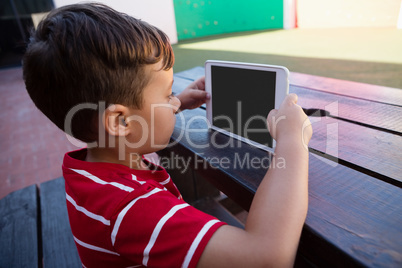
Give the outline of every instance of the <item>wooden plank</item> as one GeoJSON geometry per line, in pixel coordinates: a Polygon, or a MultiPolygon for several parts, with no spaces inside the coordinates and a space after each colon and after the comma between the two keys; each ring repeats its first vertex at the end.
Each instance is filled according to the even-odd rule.
{"type": "MultiPolygon", "coordinates": [[[[402,219],[402,189],[357,171],[310,154],[310,162],[309,173],[310,181],[309,198],[309,211],[304,231],[303,244],[301,248],[303,255],[323,265],[359,265],[393,267],[402,265],[402,227],[400,223],[402,219]],[[325,252],[324,255],[316,256],[315,252],[325,252]]],[[[207,130],[204,122],[193,122],[188,128],[187,132],[183,135],[180,116],[172,138],[181,140],[177,145],[193,153],[191,164],[196,172],[207,179],[220,190],[247,210],[250,205],[255,192],[267,169],[268,162],[259,166],[253,163],[253,159],[269,159],[267,153],[240,142],[233,141],[233,146],[218,148],[209,145],[213,142],[219,145],[231,144],[231,138],[217,132],[207,130]]],[[[198,109],[183,112],[186,119],[198,117],[202,121],[202,115],[205,111],[198,109]]],[[[174,146],[169,150],[175,150],[174,146]]]]}
{"type": "MultiPolygon", "coordinates": [[[[356,169],[357,168],[361,171],[401,187],[402,183],[402,151],[394,149],[402,146],[402,136],[397,135],[355,124],[334,118],[326,117],[310,117],[313,127],[314,133],[309,146],[315,151],[324,153],[335,161],[356,169]]],[[[175,75],[174,90],[180,92],[181,88],[185,86],[192,81],[175,75]]],[[[187,124],[193,121],[192,116],[180,121],[182,115],[179,113],[176,127],[183,129],[191,127],[187,124]]],[[[207,127],[205,120],[205,111],[199,110],[196,116],[200,116],[199,124],[203,124],[205,130],[207,127]]],[[[319,103],[316,108],[330,107],[331,103],[324,100],[320,101],[316,101],[326,104],[321,107],[319,103]]],[[[198,143],[208,144],[209,140],[197,140],[198,143]]],[[[301,104],[305,104],[302,96],[299,100],[301,104]]],[[[195,68],[196,72],[200,72],[200,68],[195,68]]],[[[185,75],[191,75],[191,69],[185,75]]],[[[392,119],[397,122],[399,117],[392,119]]]]}
{"type": "MultiPolygon", "coordinates": [[[[306,224],[317,236],[313,239],[304,239],[306,249],[303,251],[308,251],[311,258],[319,258],[322,264],[326,264],[325,255],[320,257],[319,252],[326,255],[326,251],[313,241],[319,238],[332,244],[365,266],[372,267],[400,267],[402,263],[402,227],[400,223],[402,219],[402,189],[356,171],[348,169],[341,165],[333,168],[320,161],[316,161],[311,158],[309,170],[309,209],[306,224]],[[314,246],[314,250],[308,248],[314,246]]],[[[339,267],[345,265],[340,263],[339,267]]]]}
{"type": "Polygon", "coordinates": [[[316,91],[291,85],[290,92],[298,94],[299,99],[298,103],[304,108],[312,108],[323,109],[329,112],[331,116],[366,125],[392,133],[402,135],[402,106],[387,105],[387,104],[331,94],[324,92],[316,91]]]}
{"type": "Polygon", "coordinates": [[[402,106],[402,89],[393,88],[368,84],[355,82],[323,77],[293,72],[290,73],[290,84],[329,93],[351,97],[361,99],[389,104],[398,106],[402,106]]]}
{"type": "Polygon", "coordinates": [[[82,267],[80,259],[72,235],[67,212],[64,180],[61,176],[60,178],[40,184],[41,200],[42,237],[43,251],[43,267],[82,267]]]}
{"type": "Polygon", "coordinates": [[[40,251],[38,249],[38,197],[36,185],[33,185],[14,192],[8,195],[0,200],[0,267],[38,267],[40,251]]]}
{"type": "Polygon", "coordinates": [[[343,164],[380,179],[402,187],[402,151],[395,149],[402,146],[402,136],[392,134],[374,129],[327,117],[310,118],[314,133],[309,145],[310,148],[323,153],[335,161],[343,164]]]}

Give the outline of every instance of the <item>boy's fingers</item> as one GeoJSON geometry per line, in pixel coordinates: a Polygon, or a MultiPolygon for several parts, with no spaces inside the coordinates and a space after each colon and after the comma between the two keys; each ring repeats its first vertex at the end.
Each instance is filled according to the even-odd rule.
{"type": "Polygon", "coordinates": [[[206,76],[202,77],[194,81],[189,85],[188,84],[187,89],[195,89],[203,91],[205,91],[205,77],[206,76]]]}
{"type": "Polygon", "coordinates": [[[200,99],[202,100],[209,99],[210,96],[209,95],[207,92],[200,90],[193,90],[191,96],[196,99],[200,99]]]}
{"type": "Polygon", "coordinates": [[[197,88],[200,90],[205,90],[205,76],[202,77],[197,80],[196,81],[197,88]]]}

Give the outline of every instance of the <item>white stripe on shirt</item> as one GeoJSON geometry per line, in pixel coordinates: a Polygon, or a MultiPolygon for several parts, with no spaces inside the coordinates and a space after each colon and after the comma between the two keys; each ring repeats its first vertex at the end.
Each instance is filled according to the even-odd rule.
{"type": "Polygon", "coordinates": [[[179,210],[188,206],[190,206],[186,203],[184,204],[177,205],[170,209],[170,211],[161,218],[158,223],[154,229],[149,242],[144,251],[143,255],[143,260],[142,264],[146,267],[149,259],[149,255],[150,251],[154,245],[162,228],[167,221],[179,210]]]}
{"type": "Polygon", "coordinates": [[[83,213],[87,216],[95,220],[99,221],[108,226],[110,226],[110,221],[104,218],[103,216],[95,214],[89,211],[83,207],[78,205],[77,204],[73,198],[66,193],[66,199],[79,211],[83,213]]]}
{"type": "Polygon", "coordinates": [[[125,215],[130,208],[140,199],[149,197],[149,196],[161,191],[163,191],[157,188],[156,188],[151,191],[143,195],[138,197],[130,202],[119,214],[116,220],[111,236],[112,245],[114,246],[117,234],[121,223],[125,215]]]}
{"type": "Polygon", "coordinates": [[[188,267],[199,244],[204,236],[208,231],[215,223],[219,222],[219,220],[211,220],[205,224],[196,237],[192,243],[192,244],[189,249],[184,260],[183,265],[182,263],[182,268],[186,268],[188,267]]]}
{"type": "Polygon", "coordinates": [[[170,175],[165,181],[160,182],[161,185],[165,185],[169,183],[171,178],[170,179],[170,175]]]}
{"type": "Polygon", "coordinates": [[[134,189],[132,188],[116,182],[108,182],[104,181],[90,173],[84,170],[74,169],[70,168],[70,170],[75,171],[75,172],[84,176],[99,184],[106,185],[108,184],[128,192],[132,192],[134,189]]]}
{"type": "Polygon", "coordinates": [[[102,248],[92,245],[89,244],[82,241],[78,239],[74,236],[74,239],[76,243],[86,248],[97,251],[101,252],[115,255],[119,256],[121,255],[116,252],[115,252],[102,248]]]}
{"type": "Polygon", "coordinates": [[[141,184],[141,185],[146,183],[146,181],[142,181],[138,180],[136,175],[132,174],[132,180],[136,181],[141,184]]]}

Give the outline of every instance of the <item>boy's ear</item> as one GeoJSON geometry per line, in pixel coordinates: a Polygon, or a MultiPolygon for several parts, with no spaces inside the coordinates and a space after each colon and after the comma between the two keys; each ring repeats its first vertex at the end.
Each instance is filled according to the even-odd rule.
{"type": "Polygon", "coordinates": [[[128,111],[128,107],[119,104],[115,104],[110,106],[105,110],[103,118],[103,122],[105,129],[109,134],[109,135],[116,136],[126,136],[129,134],[130,130],[127,126],[125,119],[128,115],[129,109],[128,111]]]}

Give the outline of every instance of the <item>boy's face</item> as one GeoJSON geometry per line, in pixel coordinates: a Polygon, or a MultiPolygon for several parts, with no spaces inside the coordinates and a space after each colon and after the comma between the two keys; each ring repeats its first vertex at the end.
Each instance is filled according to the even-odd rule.
{"type": "Polygon", "coordinates": [[[162,61],[155,64],[147,66],[145,71],[150,72],[151,78],[149,84],[144,88],[143,97],[143,104],[142,109],[130,109],[130,115],[126,120],[131,121],[129,125],[131,129],[126,141],[133,152],[144,154],[156,151],[165,148],[169,141],[173,131],[176,120],[175,114],[179,108],[181,103],[175,96],[172,96],[173,72],[172,68],[166,71],[161,69],[162,61]]]}

